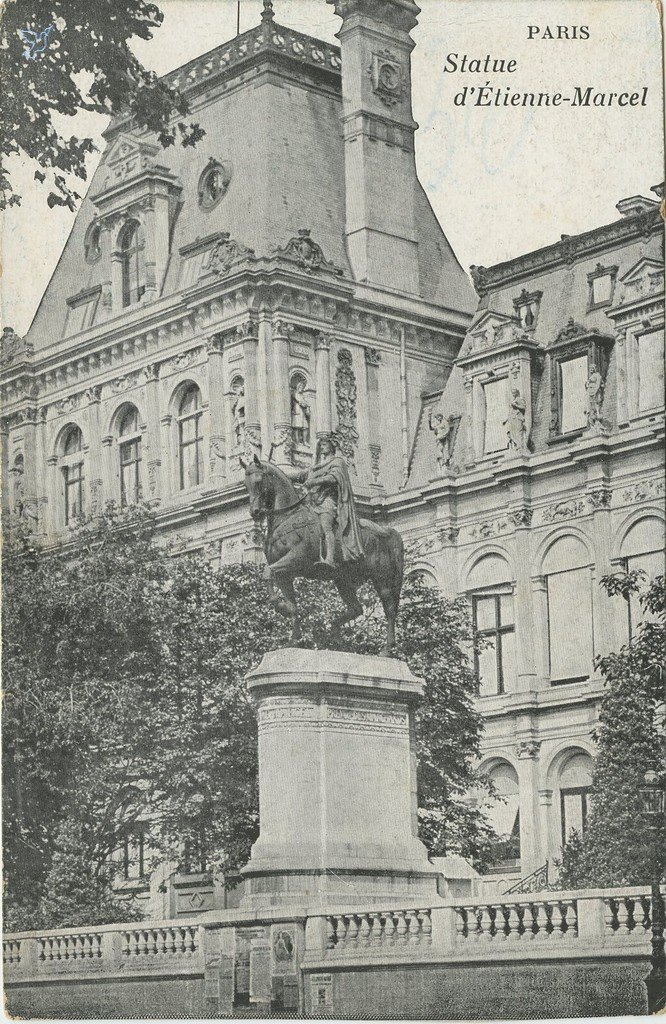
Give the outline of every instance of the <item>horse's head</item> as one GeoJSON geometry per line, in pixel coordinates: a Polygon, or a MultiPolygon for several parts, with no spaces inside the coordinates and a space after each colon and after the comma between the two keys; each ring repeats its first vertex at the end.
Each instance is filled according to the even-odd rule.
{"type": "Polygon", "coordinates": [[[254,521],[260,521],[265,514],[273,509],[275,498],[274,486],[267,465],[261,463],[256,454],[251,462],[246,463],[241,459],[241,465],[245,471],[245,484],[250,500],[250,513],[254,521]]]}

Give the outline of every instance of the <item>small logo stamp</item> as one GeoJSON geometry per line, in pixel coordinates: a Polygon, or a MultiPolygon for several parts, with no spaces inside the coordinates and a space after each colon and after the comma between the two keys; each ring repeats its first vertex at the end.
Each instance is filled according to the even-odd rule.
{"type": "Polygon", "coordinates": [[[28,60],[37,60],[47,49],[50,39],[51,34],[55,29],[55,25],[51,24],[38,33],[28,29],[20,29],[18,32],[24,45],[23,56],[28,60]]]}

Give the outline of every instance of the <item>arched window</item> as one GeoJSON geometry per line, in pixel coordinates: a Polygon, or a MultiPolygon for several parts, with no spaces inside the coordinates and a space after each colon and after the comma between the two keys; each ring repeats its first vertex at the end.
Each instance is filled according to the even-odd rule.
{"type": "Polygon", "coordinates": [[[475,656],[475,666],[479,679],[479,696],[492,696],[516,689],[516,655],[513,587],[510,581],[510,571],[508,563],[497,554],[488,554],[481,558],[473,567],[468,576],[467,588],[471,598],[474,628],[481,640],[481,648],[475,656]]]}
{"type": "Polygon", "coordinates": [[[192,383],[185,391],[180,401],[178,414],[180,490],[199,485],[203,479],[202,404],[200,389],[192,383]]]}
{"type": "Polygon", "coordinates": [[[551,684],[562,684],[585,680],[591,673],[594,655],[593,642],[592,592],[590,556],[583,542],[575,536],[565,536],[555,541],[546,553],[543,563],[543,573],[546,582],[549,655],[551,684]]]}
{"type": "Polygon", "coordinates": [[[121,494],[121,507],[125,507],[139,501],[141,494],[140,477],[141,453],[141,435],[137,408],[129,405],[123,412],[120,420],[118,432],[119,436],[119,451],[121,494]]]}
{"type": "Polygon", "coordinates": [[[485,809],[485,813],[499,839],[493,846],[491,853],[492,860],[496,868],[504,870],[514,867],[519,868],[521,855],[520,834],[519,784],[516,770],[507,762],[499,762],[487,773],[495,788],[497,798],[490,807],[485,809]]]}
{"type": "Polygon", "coordinates": [[[593,762],[591,756],[582,752],[573,754],[565,762],[560,775],[559,784],[560,789],[561,831],[563,845],[568,841],[574,831],[582,835],[585,829],[589,806],[589,794],[592,783],[593,762]]]}
{"type": "Polygon", "coordinates": [[[64,516],[66,525],[84,513],[84,478],[83,441],[81,430],[76,425],[72,425],[67,430],[62,443],[62,450],[61,465],[64,482],[64,516]]]}
{"type": "Polygon", "coordinates": [[[628,639],[634,636],[639,622],[650,617],[649,613],[644,611],[640,603],[639,596],[656,576],[663,575],[665,571],[664,550],[664,522],[656,516],[647,516],[633,524],[623,539],[621,547],[622,567],[627,572],[639,570],[645,574],[645,578],[640,581],[638,593],[630,594],[627,603],[628,639]]]}
{"type": "Polygon", "coordinates": [[[143,253],[144,247],[144,241],[142,228],[138,222],[134,221],[126,225],[120,237],[120,250],[122,270],[122,306],[126,307],[136,303],[140,300],[145,292],[144,265],[143,253]]]}

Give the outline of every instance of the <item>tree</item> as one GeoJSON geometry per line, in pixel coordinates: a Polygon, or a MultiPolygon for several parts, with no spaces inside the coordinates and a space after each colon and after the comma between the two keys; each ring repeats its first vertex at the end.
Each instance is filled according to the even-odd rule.
{"type": "MultiPolygon", "coordinates": [[[[147,820],[155,860],[177,862],[205,852],[208,870],[230,871],[245,863],[258,830],[256,719],[243,676],[267,650],[289,644],[287,623],[268,606],[261,569],[246,564],[216,568],[199,556],[175,556],[154,537],[152,513],[141,510],[121,513],[111,507],[101,519],[77,528],[67,549],[43,555],[24,539],[17,550],[7,549],[4,565],[4,823],[7,927],[19,928],[86,924],[125,919],[138,912],[114,891],[114,869],[126,838],[140,820],[147,820]]],[[[480,814],[467,806],[464,794],[479,783],[471,766],[478,749],[481,720],[473,705],[476,682],[465,651],[472,638],[465,604],[450,602],[415,578],[406,583],[396,651],[426,683],[426,698],[417,717],[421,835],[434,854],[453,850],[483,860],[493,833],[480,814]]],[[[341,612],[328,585],[302,582],[301,605],[308,609],[303,644],[373,653],[382,648],[384,624],[369,589],[364,595],[365,615],[354,625],[336,633],[332,620],[341,612]]]]}
{"type": "Polygon", "coordinates": [[[661,785],[666,787],[666,770],[663,750],[665,694],[664,682],[665,624],[664,576],[657,577],[641,592],[645,574],[635,570],[605,578],[601,581],[609,595],[626,599],[637,594],[645,616],[631,641],[617,652],[599,659],[597,664],[605,678],[607,689],[601,702],[597,734],[598,748],[593,775],[590,812],[584,836],[574,835],[564,848],[560,869],[561,881],[565,888],[649,883],[655,869],[657,852],[666,848],[666,829],[663,822],[656,835],[646,836],[642,815],[639,791],[648,768],[659,771],[661,785]]]}
{"type": "Polygon", "coordinates": [[[0,88],[3,96],[0,119],[0,209],[20,202],[20,196],[13,192],[6,164],[7,157],[20,154],[39,165],[34,179],[49,183],[48,206],[62,205],[74,210],[80,196],[68,187],[67,174],[86,180],[86,158],[95,148],[91,138],[65,137],[59,129],[63,115],[72,117],[82,110],[105,115],[129,114],[139,127],[155,133],[163,146],[173,145],[178,138],[185,147],[195,145],[205,134],[198,124],[184,121],[189,109],[185,97],[145,68],[130,50],[129,41],[134,37],[149,40],[164,18],[157,5],[142,0],[99,0],[37,0],[29,5],[18,0],[4,5],[0,25],[0,88]]]}

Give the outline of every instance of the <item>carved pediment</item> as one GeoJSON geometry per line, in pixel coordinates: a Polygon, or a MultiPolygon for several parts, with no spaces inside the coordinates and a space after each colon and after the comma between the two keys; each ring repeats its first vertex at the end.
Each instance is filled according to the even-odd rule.
{"type": "Polygon", "coordinates": [[[656,259],[645,256],[640,259],[621,277],[617,305],[622,305],[638,301],[644,298],[650,299],[664,290],[664,268],[662,263],[656,259]]]}
{"type": "Polygon", "coordinates": [[[208,255],[205,259],[202,268],[202,276],[211,273],[221,276],[225,276],[235,264],[254,258],[255,254],[254,250],[231,238],[229,234],[225,232],[210,250],[208,255]]]}
{"type": "Polygon", "coordinates": [[[107,188],[114,183],[126,180],[154,166],[156,156],[159,152],[161,147],[156,144],[151,144],[141,140],[130,134],[122,133],[114,141],[107,155],[105,162],[108,172],[105,184],[107,188]]]}
{"type": "Polygon", "coordinates": [[[480,352],[513,343],[519,343],[532,340],[522,327],[519,318],[489,310],[483,313],[468,333],[468,337],[471,341],[471,352],[480,352]]]}

